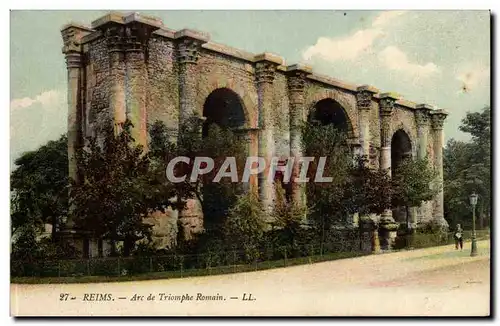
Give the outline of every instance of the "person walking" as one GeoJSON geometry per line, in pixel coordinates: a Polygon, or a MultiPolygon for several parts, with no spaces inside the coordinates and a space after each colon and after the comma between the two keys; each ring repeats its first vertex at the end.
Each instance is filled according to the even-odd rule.
{"type": "Polygon", "coordinates": [[[455,240],[455,246],[457,251],[460,246],[460,250],[463,250],[463,229],[462,229],[460,224],[457,224],[454,236],[455,240]]]}

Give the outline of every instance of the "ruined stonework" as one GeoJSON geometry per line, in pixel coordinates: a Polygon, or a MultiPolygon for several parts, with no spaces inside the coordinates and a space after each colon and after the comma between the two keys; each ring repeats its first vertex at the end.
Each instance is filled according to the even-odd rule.
{"type": "MultiPolygon", "coordinates": [[[[186,121],[194,115],[204,116],[204,107],[208,97],[221,89],[228,90],[237,97],[243,111],[244,121],[238,128],[247,135],[249,155],[268,157],[302,156],[300,124],[311,116],[322,105],[327,109],[338,110],[344,118],[350,146],[360,154],[367,155],[373,168],[390,168],[395,136],[402,138],[406,147],[401,154],[416,157],[428,157],[442,180],[442,125],[447,113],[424,104],[417,105],[391,93],[383,93],[369,85],[357,86],[315,73],[307,66],[286,63],[280,56],[268,53],[257,55],[212,42],[207,34],[191,30],[174,31],[168,28],[158,19],[137,14],[111,13],[91,23],[90,27],[72,24],[63,27],[62,32],[68,75],[68,146],[70,177],[78,178],[74,158],[75,148],[80,145],[85,136],[99,135],[99,128],[108,123],[114,124],[117,129],[127,117],[134,123],[134,137],[147,148],[148,139],[147,125],[157,120],[163,121],[171,131],[172,137],[176,137],[186,121]]],[[[153,216],[156,240],[162,248],[172,243],[179,218],[188,235],[203,230],[203,218],[197,201],[191,201],[185,211],[153,216]]],[[[434,220],[446,227],[443,215],[442,191],[433,201],[413,210],[411,223],[418,225],[434,220]]],[[[272,209],[274,187],[258,179],[256,183],[260,197],[267,208],[272,209]]],[[[293,200],[304,200],[303,190],[299,184],[293,190],[293,200]]],[[[387,211],[382,218],[393,221],[392,211],[387,211]]]]}

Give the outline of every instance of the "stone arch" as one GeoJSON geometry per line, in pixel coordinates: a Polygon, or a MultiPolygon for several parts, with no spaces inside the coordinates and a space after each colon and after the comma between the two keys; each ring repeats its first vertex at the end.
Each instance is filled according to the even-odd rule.
{"type": "Polygon", "coordinates": [[[413,147],[411,142],[410,137],[407,132],[402,129],[397,129],[393,134],[391,140],[391,170],[395,170],[398,164],[404,159],[409,158],[413,158],[413,147]]]}
{"type": "Polygon", "coordinates": [[[239,129],[244,127],[246,123],[246,116],[243,102],[237,93],[228,88],[218,88],[209,94],[204,103],[202,113],[203,116],[206,120],[203,127],[203,136],[205,136],[209,125],[213,123],[233,129],[239,129]]]}
{"type": "Polygon", "coordinates": [[[412,158],[416,158],[417,144],[417,138],[416,131],[409,127],[405,124],[402,122],[400,122],[395,125],[392,126],[393,134],[392,132],[391,140],[392,142],[392,138],[396,132],[401,131],[408,137],[411,146],[411,150],[412,158]]]}
{"type": "MultiPolygon", "coordinates": [[[[226,87],[219,87],[210,92],[205,98],[201,110],[202,115],[205,119],[202,130],[202,137],[208,137],[210,126],[214,124],[227,128],[233,131],[237,141],[247,142],[249,131],[245,129],[248,124],[248,113],[244,101],[237,92],[230,88],[226,87]]],[[[228,210],[234,203],[234,198],[230,196],[220,196],[221,187],[225,187],[221,183],[204,180],[201,185],[201,192],[203,199],[201,207],[203,214],[203,223],[205,231],[213,232],[220,229],[228,210]]],[[[249,143],[245,150],[250,151],[249,143]]],[[[219,147],[223,153],[225,148],[219,147]]],[[[216,175],[210,175],[211,178],[216,175]]],[[[215,170],[219,169],[218,165],[215,170]]]]}
{"type": "Polygon", "coordinates": [[[219,89],[228,89],[238,95],[240,99],[245,117],[245,123],[241,128],[256,128],[258,123],[258,102],[256,90],[248,89],[236,81],[222,76],[216,76],[210,82],[200,85],[197,97],[197,104],[198,112],[202,115],[206,99],[215,91],[219,89]]]}
{"type": "MultiPolygon", "coordinates": [[[[411,139],[408,133],[402,128],[398,128],[393,134],[391,140],[391,171],[393,178],[396,174],[398,165],[405,159],[414,159],[414,147],[412,144],[411,139]]],[[[396,207],[392,209],[392,214],[395,221],[400,223],[404,222],[408,220],[409,216],[407,216],[408,212],[402,207],[396,207]]]]}
{"type": "Polygon", "coordinates": [[[307,110],[306,115],[304,118],[307,119],[310,113],[314,108],[317,103],[325,99],[329,99],[339,104],[340,107],[342,108],[348,119],[349,125],[349,137],[357,138],[359,134],[358,125],[358,119],[356,110],[355,106],[348,102],[350,101],[338,91],[333,90],[329,89],[325,89],[319,92],[316,92],[308,98],[306,105],[307,110]]]}

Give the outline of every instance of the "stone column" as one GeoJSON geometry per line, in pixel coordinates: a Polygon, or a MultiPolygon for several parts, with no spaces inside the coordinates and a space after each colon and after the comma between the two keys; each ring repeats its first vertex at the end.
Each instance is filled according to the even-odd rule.
{"type": "MultiPolygon", "coordinates": [[[[380,169],[389,171],[388,172],[391,176],[391,146],[392,134],[391,119],[394,108],[395,103],[398,97],[396,95],[389,93],[385,93],[380,95],[380,104],[379,102],[381,121],[381,141],[380,164],[380,169]]],[[[389,209],[382,214],[381,221],[385,223],[390,223],[394,222],[392,215],[392,211],[389,209]]]]}
{"type": "Polygon", "coordinates": [[[360,133],[359,137],[361,145],[361,154],[367,158],[369,158],[371,134],[370,136],[370,113],[372,109],[372,105],[373,95],[379,92],[376,88],[368,85],[364,85],[357,88],[357,108],[359,116],[359,127],[360,133]]]}
{"type": "Polygon", "coordinates": [[[277,66],[283,64],[283,59],[275,55],[268,53],[263,53],[255,57],[256,65],[255,72],[258,96],[258,126],[259,130],[258,139],[258,156],[265,159],[266,165],[265,171],[259,174],[258,179],[259,197],[266,211],[271,212],[273,208],[274,192],[274,186],[272,180],[268,180],[269,165],[274,154],[274,122],[272,118],[272,107],[274,92],[274,87],[273,83],[277,66]]]}
{"type": "Polygon", "coordinates": [[[125,96],[127,117],[133,125],[132,136],[135,142],[147,148],[147,143],[146,89],[147,81],[147,71],[145,61],[145,53],[144,49],[149,37],[147,27],[141,24],[133,23],[125,27],[125,69],[126,75],[125,96]]]}
{"type": "Polygon", "coordinates": [[[436,110],[431,112],[431,117],[433,137],[434,157],[434,167],[437,172],[437,187],[439,187],[439,191],[434,200],[434,204],[433,219],[444,229],[448,229],[448,224],[444,217],[443,182],[443,140],[444,142],[443,125],[448,114],[443,110],[436,110]]]}
{"type": "MultiPolygon", "coordinates": [[[[61,29],[64,45],[61,52],[65,55],[67,70],[67,102],[68,106],[67,133],[68,166],[69,172],[69,177],[77,183],[79,179],[78,172],[78,168],[76,160],[76,153],[82,142],[82,105],[81,96],[82,92],[81,88],[83,84],[83,59],[81,39],[93,31],[91,29],[77,25],[71,24],[65,26],[61,29]]],[[[72,229],[74,225],[72,217],[71,208],[66,223],[67,228],[72,229]]]]}
{"type": "Polygon", "coordinates": [[[287,68],[288,80],[289,104],[290,126],[290,156],[294,158],[294,163],[292,177],[292,197],[294,202],[305,206],[306,202],[305,184],[293,182],[294,179],[299,176],[300,169],[299,160],[303,155],[302,132],[302,126],[305,121],[306,113],[304,94],[305,79],[308,74],[312,73],[312,69],[310,67],[299,65],[292,65],[287,68]]]}
{"type": "MultiPolygon", "coordinates": [[[[179,87],[179,130],[178,141],[182,143],[184,139],[182,131],[187,129],[190,123],[196,123],[200,129],[198,134],[201,138],[202,114],[196,106],[197,90],[197,66],[201,45],[208,41],[208,36],[189,30],[184,29],[180,31],[176,32],[175,36],[178,41],[177,46],[177,55],[179,87]]],[[[186,208],[179,213],[179,228],[183,229],[185,239],[190,239],[194,233],[203,231],[203,215],[201,203],[197,198],[187,200],[186,208]]]]}
{"type": "MultiPolygon", "coordinates": [[[[426,104],[420,104],[416,106],[415,114],[415,118],[417,129],[418,144],[417,145],[417,159],[423,159],[428,158],[428,139],[430,120],[430,113],[433,108],[426,104]]],[[[418,219],[417,223],[427,222],[426,221],[430,212],[432,212],[430,205],[433,204],[430,202],[424,202],[418,209],[418,219]]],[[[431,161],[429,164],[433,164],[431,161]]]]}
{"type": "Polygon", "coordinates": [[[109,24],[105,29],[105,36],[107,41],[110,65],[109,78],[110,82],[109,91],[109,102],[110,118],[113,124],[115,135],[121,132],[126,119],[126,100],[125,95],[126,75],[124,46],[124,27],[119,24],[109,24]]]}

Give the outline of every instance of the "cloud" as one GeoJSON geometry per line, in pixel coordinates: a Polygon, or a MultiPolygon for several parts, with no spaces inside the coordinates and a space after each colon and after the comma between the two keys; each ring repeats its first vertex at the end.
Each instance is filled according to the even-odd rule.
{"type": "Polygon", "coordinates": [[[35,96],[15,99],[12,99],[10,103],[10,150],[11,168],[14,168],[14,160],[20,156],[23,152],[34,150],[48,141],[57,139],[60,135],[65,133],[67,129],[67,106],[65,93],[58,88],[53,90],[45,91],[35,96]]]}
{"type": "Polygon", "coordinates": [[[304,60],[309,60],[316,56],[320,57],[329,61],[346,60],[353,60],[371,48],[374,41],[384,33],[380,30],[376,29],[369,29],[365,30],[361,30],[350,36],[332,39],[325,37],[321,37],[318,39],[316,44],[306,49],[303,54],[304,60]]]}
{"type": "Polygon", "coordinates": [[[439,72],[439,67],[435,64],[430,62],[423,65],[415,63],[410,62],[406,53],[402,51],[402,50],[395,46],[388,46],[378,54],[378,58],[381,63],[386,67],[391,70],[400,71],[410,75],[413,77],[426,77],[435,73],[439,72]]]}
{"type": "Polygon", "coordinates": [[[33,98],[28,97],[15,99],[11,100],[10,105],[10,110],[15,110],[29,107],[35,104],[40,104],[44,107],[50,107],[51,105],[55,105],[59,103],[62,97],[62,93],[58,90],[52,90],[46,91],[37,95],[33,98]]]}
{"type": "Polygon", "coordinates": [[[461,69],[457,73],[456,78],[461,84],[461,90],[458,92],[467,93],[483,87],[489,87],[490,77],[490,67],[486,65],[473,65],[469,64],[461,69]]]}
{"type": "Polygon", "coordinates": [[[371,53],[374,42],[385,35],[384,27],[390,24],[396,18],[406,13],[403,11],[387,11],[380,14],[374,18],[371,28],[359,30],[348,36],[332,38],[324,37],[319,37],[315,44],[305,49],[302,56],[304,60],[309,61],[316,57],[324,59],[331,62],[342,60],[347,60],[352,61],[364,54],[371,53]]]}

